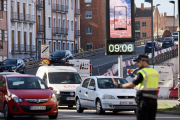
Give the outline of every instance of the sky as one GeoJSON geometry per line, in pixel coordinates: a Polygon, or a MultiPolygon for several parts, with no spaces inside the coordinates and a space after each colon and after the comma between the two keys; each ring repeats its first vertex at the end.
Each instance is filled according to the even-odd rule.
{"type": "MultiPolygon", "coordinates": [[[[169,4],[169,0],[153,0],[154,4],[153,2],[153,5],[156,6],[156,4],[160,4],[162,5],[158,6],[159,12],[164,14],[165,11],[167,14],[167,16],[173,16],[174,14],[174,4],[170,3],[169,4]]],[[[141,7],[141,3],[144,3],[144,7],[151,7],[151,4],[147,2],[143,2],[146,0],[135,0],[135,3],[137,7],[141,7]]],[[[174,0],[175,2],[175,16],[177,16],[178,12],[178,0],[174,0]]]]}

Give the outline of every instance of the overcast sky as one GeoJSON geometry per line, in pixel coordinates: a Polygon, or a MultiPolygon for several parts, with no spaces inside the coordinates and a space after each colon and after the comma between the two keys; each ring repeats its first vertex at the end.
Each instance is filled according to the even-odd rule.
{"type": "MultiPolygon", "coordinates": [[[[159,12],[164,14],[165,11],[167,14],[167,16],[173,16],[174,14],[174,5],[171,3],[169,3],[169,0],[154,0],[153,6],[154,5],[155,7],[156,4],[160,4],[162,5],[158,6],[159,12]]],[[[135,0],[135,3],[137,7],[141,7],[141,3],[144,3],[144,7],[151,7],[151,4],[143,1],[146,1],[144,0],[135,0]]],[[[178,0],[174,0],[175,2],[175,16],[177,16],[178,12],[178,0]]]]}

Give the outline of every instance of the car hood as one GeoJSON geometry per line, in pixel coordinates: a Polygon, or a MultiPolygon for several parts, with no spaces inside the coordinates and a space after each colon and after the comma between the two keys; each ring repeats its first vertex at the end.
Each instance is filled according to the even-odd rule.
{"type": "Polygon", "coordinates": [[[43,90],[8,90],[12,93],[10,94],[15,94],[16,95],[20,98],[25,99],[43,99],[50,98],[52,94],[51,90],[49,89],[45,89],[43,90]]]}
{"type": "Polygon", "coordinates": [[[106,95],[120,96],[136,96],[136,90],[134,89],[99,89],[99,90],[103,95],[108,94],[106,95]]]}
{"type": "Polygon", "coordinates": [[[65,92],[75,92],[75,91],[77,87],[78,86],[81,84],[49,84],[49,87],[54,87],[52,88],[56,91],[65,92]]]}

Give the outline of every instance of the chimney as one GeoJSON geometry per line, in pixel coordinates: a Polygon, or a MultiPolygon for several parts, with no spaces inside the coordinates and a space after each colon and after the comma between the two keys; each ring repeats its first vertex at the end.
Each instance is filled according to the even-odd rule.
{"type": "Polygon", "coordinates": [[[164,13],[164,17],[165,19],[167,15],[165,11],[164,13]]]}
{"type": "Polygon", "coordinates": [[[144,11],[144,3],[141,3],[141,11],[144,11]]]}

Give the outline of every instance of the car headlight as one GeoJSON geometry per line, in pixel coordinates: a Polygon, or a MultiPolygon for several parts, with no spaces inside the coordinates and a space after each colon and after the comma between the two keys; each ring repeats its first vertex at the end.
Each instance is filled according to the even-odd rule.
{"type": "Polygon", "coordinates": [[[103,95],[103,99],[115,99],[115,97],[111,95],[103,95]]]}
{"type": "Polygon", "coordinates": [[[64,59],[60,59],[63,61],[65,61],[65,58],[62,58],[64,59]]]}
{"type": "Polygon", "coordinates": [[[14,101],[14,102],[19,103],[19,102],[23,102],[23,100],[14,94],[11,95],[13,96],[11,96],[14,101]]]}
{"type": "Polygon", "coordinates": [[[56,94],[60,94],[60,91],[56,91],[56,94]]]}
{"type": "Polygon", "coordinates": [[[12,69],[16,69],[15,65],[13,68],[12,66],[12,69]]]}
{"type": "Polygon", "coordinates": [[[50,102],[56,102],[57,100],[55,94],[53,94],[50,100],[50,102]]]}

